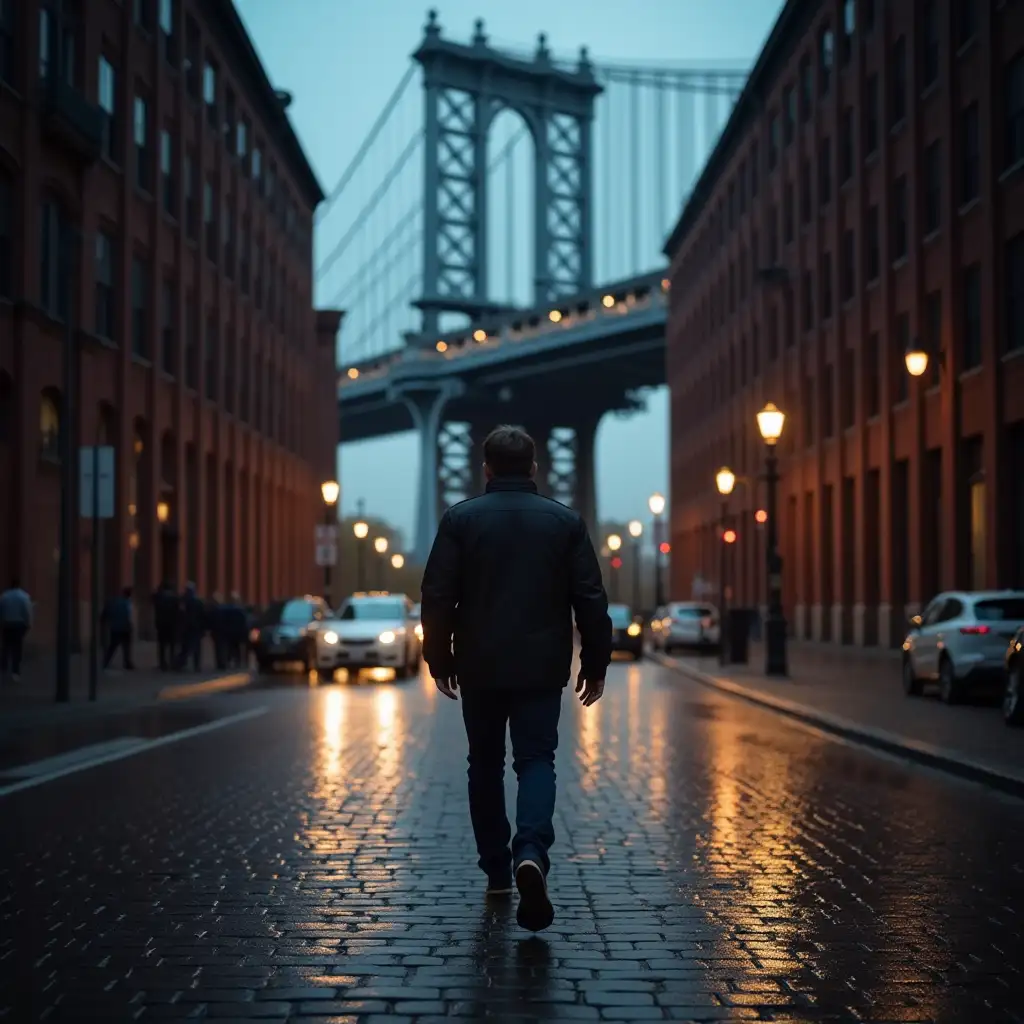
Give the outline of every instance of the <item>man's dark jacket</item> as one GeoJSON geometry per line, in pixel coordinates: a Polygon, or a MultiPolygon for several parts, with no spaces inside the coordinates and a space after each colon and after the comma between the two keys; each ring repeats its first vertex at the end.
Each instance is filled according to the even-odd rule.
{"type": "Polygon", "coordinates": [[[573,649],[573,615],[581,638],[581,664],[587,678],[603,679],[611,657],[612,630],[600,566],[583,520],[575,511],[539,494],[531,478],[502,478],[490,481],[485,494],[452,506],[443,517],[424,572],[422,587],[423,655],[434,678],[457,676],[460,686],[475,688],[526,688],[565,687],[570,675],[573,649]]]}

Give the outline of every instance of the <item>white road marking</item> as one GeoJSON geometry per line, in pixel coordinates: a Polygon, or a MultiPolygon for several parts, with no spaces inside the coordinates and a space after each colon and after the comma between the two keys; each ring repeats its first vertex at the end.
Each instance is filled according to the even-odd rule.
{"type": "MultiPolygon", "coordinates": [[[[267,706],[261,706],[154,739],[127,744],[121,741],[118,749],[110,749],[110,744],[99,744],[86,749],[97,755],[87,760],[79,760],[57,767],[45,774],[37,774],[0,788],[0,798],[18,792],[38,786],[78,772],[109,763],[250,719],[264,714],[269,710],[267,706]],[[101,746],[107,752],[99,754],[95,753],[101,746]]],[[[15,769],[6,770],[5,774],[9,776],[19,772],[24,775],[63,759],[68,759],[68,754],[59,758],[51,758],[15,769]]]]}
{"type": "Polygon", "coordinates": [[[123,737],[89,745],[37,761],[5,769],[0,774],[0,779],[21,779],[51,774],[66,768],[74,767],[85,762],[92,762],[109,755],[125,753],[148,742],[145,738],[135,736],[123,737]]]}

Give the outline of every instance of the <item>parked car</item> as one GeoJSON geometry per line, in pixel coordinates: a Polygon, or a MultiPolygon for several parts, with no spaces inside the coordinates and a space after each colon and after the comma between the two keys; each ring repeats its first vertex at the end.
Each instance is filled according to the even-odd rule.
{"type": "Polygon", "coordinates": [[[640,661],[643,657],[643,646],[644,642],[642,621],[640,617],[634,615],[628,605],[622,604],[609,604],[609,615],[613,629],[613,651],[620,651],[632,655],[634,661],[640,661]]]}
{"type": "Polygon", "coordinates": [[[717,648],[721,638],[718,608],[706,602],[672,602],[657,611],[652,622],[652,641],[654,647],[668,654],[679,648],[717,648]]]}
{"type": "Polygon", "coordinates": [[[908,695],[919,696],[927,684],[938,683],[940,699],[950,704],[962,701],[970,692],[995,684],[1005,685],[1005,677],[1008,645],[1024,623],[1024,591],[1007,591],[975,592],[959,591],[940,594],[929,603],[922,614],[911,619],[903,647],[902,666],[903,688],[908,695]]]}
{"type": "Polygon", "coordinates": [[[421,640],[416,628],[420,624],[413,614],[413,603],[403,594],[374,593],[353,595],[346,600],[334,615],[320,623],[316,632],[315,666],[320,674],[332,675],[338,667],[356,671],[367,668],[393,668],[397,679],[406,679],[418,672],[422,656],[421,640]]]}
{"type": "Polygon", "coordinates": [[[272,671],[279,663],[296,662],[301,664],[304,672],[308,672],[315,660],[316,644],[316,626],[333,614],[326,602],[315,596],[306,595],[271,603],[262,615],[258,617],[249,634],[249,645],[255,656],[260,672],[272,671]]]}
{"type": "Polygon", "coordinates": [[[1024,725],[1024,701],[1022,691],[1024,684],[1022,677],[1024,673],[1024,626],[1016,631],[1009,644],[1005,656],[1006,679],[1002,705],[1003,717],[1007,725],[1018,727],[1024,725]]]}

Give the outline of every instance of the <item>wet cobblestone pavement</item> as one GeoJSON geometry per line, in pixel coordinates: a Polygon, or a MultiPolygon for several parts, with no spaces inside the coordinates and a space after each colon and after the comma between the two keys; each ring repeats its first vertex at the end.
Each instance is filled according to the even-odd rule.
{"type": "Polygon", "coordinates": [[[326,687],[284,686],[223,697],[236,709],[267,706],[258,717],[0,799],[0,1019],[13,1021],[172,1020],[351,1022],[495,1021],[504,1024],[575,1021],[1024,1022],[1024,803],[836,743],[651,664],[613,666],[605,700],[585,711],[566,698],[559,762],[559,809],[551,886],[557,913],[554,928],[535,939],[515,927],[513,904],[485,905],[466,811],[464,738],[459,712],[422,679],[407,684],[326,687]]]}

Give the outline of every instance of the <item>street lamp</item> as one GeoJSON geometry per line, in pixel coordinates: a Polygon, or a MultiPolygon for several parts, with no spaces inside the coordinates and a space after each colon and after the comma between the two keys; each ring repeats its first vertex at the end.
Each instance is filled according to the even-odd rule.
{"type": "Polygon", "coordinates": [[[765,626],[765,674],[771,676],[787,676],[786,625],[782,604],[782,560],[778,552],[777,519],[777,489],[779,477],[776,447],[784,428],[785,414],[770,402],[757,415],[757,426],[766,446],[767,533],[766,541],[767,595],[767,614],[765,626]]]}
{"type": "Polygon", "coordinates": [[[396,553],[392,555],[391,560],[392,567],[397,570],[402,569],[405,563],[404,555],[400,553],[396,553]]]}
{"type": "Polygon", "coordinates": [[[382,557],[378,560],[376,573],[378,581],[378,590],[384,590],[384,561],[383,557],[388,549],[388,539],[382,536],[374,538],[373,546],[376,553],[382,557]]]}
{"type": "Polygon", "coordinates": [[[610,534],[606,541],[607,546],[611,552],[615,553],[622,547],[622,538],[617,534],[610,534]]]}
{"type": "Polygon", "coordinates": [[[620,535],[612,533],[606,539],[605,545],[611,556],[609,564],[612,602],[618,602],[618,577],[617,570],[621,565],[621,560],[618,555],[618,551],[622,548],[622,539],[620,535]]]}
{"type": "Polygon", "coordinates": [[[639,613],[641,604],[641,546],[640,542],[643,532],[643,523],[638,520],[632,520],[628,525],[628,531],[633,540],[632,548],[633,568],[633,614],[639,613]]]}
{"type": "Polygon", "coordinates": [[[727,467],[722,467],[717,473],[715,479],[717,489],[722,498],[720,516],[719,588],[719,620],[720,624],[719,661],[723,665],[727,663],[728,619],[728,594],[726,581],[727,569],[727,544],[726,537],[728,513],[728,498],[735,486],[737,476],[727,467]]]}
{"type": "Polygon", "coordinates": [[[655,597],[655,607],[660,608],[664,603],[664,597],[662,581],[661,518],[666,506],[666,500],[662,494],[656,492],[649,497],[648,506],[653,518],[653,525],[652,536],[654,545],[655,597]]]}
{"type": "MultiPolygon", "coordinates": [[[[332,523],[336,518],[336,506],[340,493],[340,486],[336,480],[326,480],[321,485],[321,493],[324,504],[324,522],[326,529],[325,544],[329,545],[333,544],[335,538],[330,536],[332,523]]],[[[324,560],[324,598],[328,605],[332,606],[331,595],[331,578],[332,564],[329,555],[324,560]]]]}
{"type": "Polygon", "coordinates": [[[365,590],[365,548],[364,544],[369,532],[369,526],[364,520],[360,519],[353,524],[353,533],[356,539],[357,583],[356,589],[361,592],[365,590]]]}

